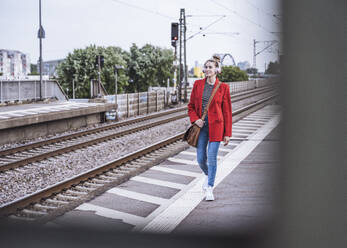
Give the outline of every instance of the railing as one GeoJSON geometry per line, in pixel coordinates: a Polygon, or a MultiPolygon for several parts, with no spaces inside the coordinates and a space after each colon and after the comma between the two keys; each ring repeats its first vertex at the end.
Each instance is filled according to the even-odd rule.
{"type": "MultiPolygon", "coordinates": [[[[0,103],[15,101],[19,101],[36,100],[40,99],[40,81],[32,80],[16,80],[10,81],[0,80],[0,103]]],[[[57,81],[47,80],[43,80],[42,87],[42,98],[56,98],[59,100],[67,100],[67,96],[65,95],[57,81]]]]}
{"type": "MultiPolygon", "coordinates": [[[[157,88],[155,91],[126,94],[121,94],[117,95],[117,99],[118,109],[117,113],[119,118],[123,118],[156,112],[162,110],[168,105],[170,105],[176,96],[172,96],[170,92],[165,89],[167,88],[157,88]]],[[[232,94],[261,87],[267,87],[279,81],[275,78],[270,79],[265,79],[246,81],[232,82],[228,83],[230,87],[230,93],[232,94]]],[[[105,96],[109,102],[115,102],[114,96],[105,96]]],[[[187,98],[189,102],[189,100],[192,88],[187,88],[187,98]]],[[[184,90],[182,90],[182,97],[184,94],[184,90]]]]}

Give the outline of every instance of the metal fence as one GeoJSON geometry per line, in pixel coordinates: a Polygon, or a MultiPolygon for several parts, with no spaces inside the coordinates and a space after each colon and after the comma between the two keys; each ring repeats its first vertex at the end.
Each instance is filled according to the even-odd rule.
{"type": "MultiPolygon", "coordinates": [[[[168,91],[164,88],[158,88],[157,90],[149,92],[144,92],[128,94],[123,94],[117,95],[118,111],[118,117],[123,118],[156,112],[161,110],[165,108],[166,106],[171,104],[175,97],[168,91]]],[[[279,81],[275,78],[271,78],[269,79],[260,79],[248,81],[243,81],[226,83],[230,85],[230,93],[232,94],[261,87],[267,87],[279,81]]],[[[192,88],[187,88],[187,97],[188,102],[191,94],[192,88]]],[[[109,101],[114,103],[114,95],[109,101]]],[[[184,94],[184,90],[182,90],[182,97],[184,94]]]]}
{"type": "MultiPolygon", "coordinates": [[[[20,80],[6,81],[0,80],[0,101],[1,103],[5,102],[16,101],[37,100],[40,99],[40,81],[30,80],[20,80]]],[[[42,84],[42,98],[56,98],[59,100],[67,100],[67,96],[64,93],[61,87],[57,81],[48,80],[44,80],[42,84]]]]}

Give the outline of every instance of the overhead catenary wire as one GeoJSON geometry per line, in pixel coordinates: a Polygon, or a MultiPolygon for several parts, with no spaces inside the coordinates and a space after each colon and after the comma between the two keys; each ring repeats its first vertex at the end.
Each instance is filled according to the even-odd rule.
{"type": "Polygon", "coordinates": [[[126,2],[118,0],[112,0],[110,1],[116,2],[121,4],[126,5],[130,7],[138,9],[144,11],[160,16],[171,20],[176,20],[177,18],[163,14],[157,11],[155,11],[148,9],[132,4],[130,4],[126,2]]]}
{"type": "Polygon", "coordinates": [[[197,35],[201,33],[205,30],[212,26],[213,25],[220,21],[224,18],[225,18],[225,15],[222,16],[213,22],[206,26],[207,27],[201,28],[201,29],[200,31],[192,35],[185,40],[187,41],[197,35]]]}
{"type": "MultiPolygon", "coordinates": [[[[257,10],[264,13],[266,15],[267,15],[272,18],[272,21],[274,16],[276,19],[276,15],[274,14],[272,14],[264,10],[256,5],[257,4],[252,3],[248,0],[246,0],[247,4],[251,6],[257,10]]],[[[276,22],[274,23],[278,24],[280,23],[276,22]]]]}
{"type": "Polygon", "coordinates": [[[275,36],[275,35],[271,33],[272,32],[260,24],[255,22],[247,17],[244,16],[240,14],[236,11],[218,2],[214,0],[210,0],[210,1],[219,6],[225,9],[226,9],[232,13],[246,20],[256,26],[266,31],[272,35],[275,36]]]}

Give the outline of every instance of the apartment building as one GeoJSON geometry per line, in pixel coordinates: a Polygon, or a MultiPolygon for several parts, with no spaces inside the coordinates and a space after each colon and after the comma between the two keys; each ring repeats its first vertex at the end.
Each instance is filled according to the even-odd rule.
{"type": "Polygon", "coordinates": [[[24,77],[30,74],[30,58],[28,54],[25,54],[19,51],[13,50],[0,49],[0,75],[3,78],[15,79],[24,77]]]}

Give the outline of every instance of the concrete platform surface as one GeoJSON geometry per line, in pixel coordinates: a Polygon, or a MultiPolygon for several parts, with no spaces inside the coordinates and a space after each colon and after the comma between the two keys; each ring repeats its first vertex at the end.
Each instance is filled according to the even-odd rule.
{"type": "Polygon", "coordinates": [[[5,129],[28,125],[36,124],[38,123],[56,120],[76,117],[78,116],[92,114],[101,112],[105,112],[111,110],[114,106],[114,104],[106,103],[83,103],[64,101],[47,103],[35,104],[26,104],[0,107],[0,130],[5,129]]]}
{"type": "Polygon", "coordinates": [[[64,227],[87,225],[114,230],[123,230],[160,233],[187,233],[191,234],[231,232],[254,230],[263,227],[269,223],[275,213],[272,202],[275,186],[275,174],[278,163],[278,126],[280,119],[280,110],[278,106],[271,105],[257,111],[233,126],[233,136],[228,146],[221,145],[218,156],[218,165],[214,191],[215,201],[205,202],[202,187],[204,177],[196,161],[196,148],[190,148],[170,158],[158,165],[120,185],[109,190],[105,193],[48,223],[47,226],[64,227]]]}

